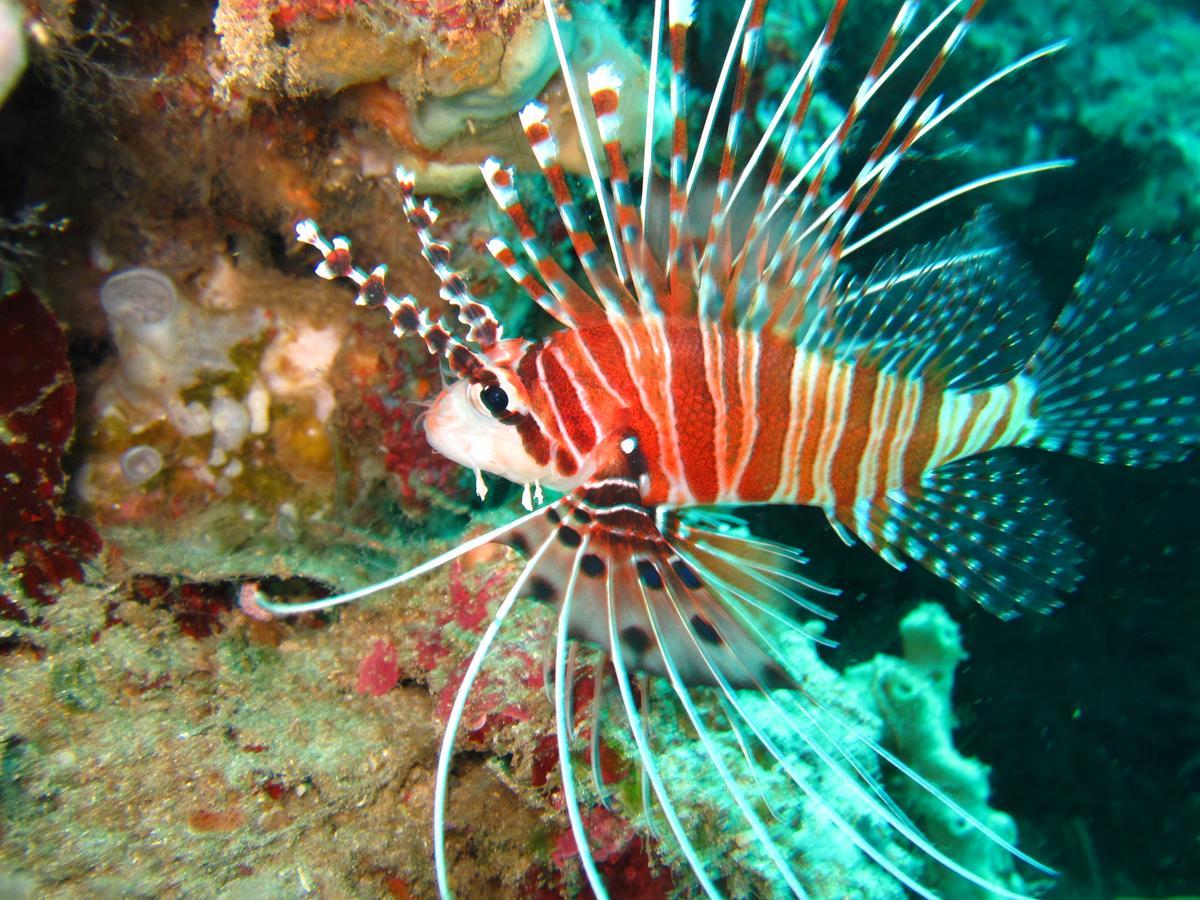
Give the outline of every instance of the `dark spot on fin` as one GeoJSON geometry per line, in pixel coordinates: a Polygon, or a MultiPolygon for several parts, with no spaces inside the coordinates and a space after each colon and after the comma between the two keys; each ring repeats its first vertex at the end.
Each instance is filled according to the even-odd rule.
{"type": "Polygon", "coordinates": [[[368,307],[382,307],[387,299],[387,289],[383,277],[373,273],[368,278],[361,288],[361,296],[368,307]]]}
{"type": "Polygon", "coordinates": [[[536,600],[543,602],[550,602],[554,600],[556,596],[556,590],[552,583],[545,579],[539,576],[532,576],[529,581],[529,591],[531,596],[536,600]]]}
{"type": "Polygon", "coordinates": [[[639,559],[636,564],[639,575],[643,583],[648,587],[655,590],[661,589],[663,585],[662,577],[653,563],[645,559],[639,559]]]}
{"type": "Polygon", "coordinates": [[[514,550],[524,557],[528,558],[529,554],[529,544],[526,538],[518,532],[508,537],[508,543],[514,550]]]}
{"type": "Polygon", "coordinates": [[[566,546],[572,548],[578,547],[581,542],[581,537],[578,531],[569,526],[561,525],[557,531],[557,536],[560,542],[566,546]]]}
{"type": "Polygon", "coordinates": [[[430,242],[427,246],[427,252],[432,262],[444,264],[448,262],[450,258],[450,251],[448,246],[444,244],[435,242],[430,242]]]}
{"type": "Polygon", "coordinates": [[[604,561],[597,554],[587,553],[582,556],[580,565],[581,569],[585,575],[592,577],[601,577],[607,570],[604,561]]]}
{"type": "Polygon", "coordinates": [[[701,589],[702,583],[692,568],[680,559],[676,558],[671,563],[673,569],[684,585],[688,588],[694,590],[701,589]]]}
{"type": "Polygon", "coordinates": [[[651,639],[647,632],[639,626],[630,625],[621,630],[620,635],[621,639],[626,646],[638,656],[644,654],[651,644],[651,639]]]}
{"type": "Polygon", "coordinates": [[[719,645],[723,643],[721,636],[711,622],[699,614],[695,614],[691,618],[690,622],[693,629],[697,636],[702,640],[710,644],[719,645]]]}
{"type": "Polygon", "coordinates": [[[416,309],[413,307],[402,305],[393,317],[393,323],[395,327],[405,332],[415,332],[420,325],[420,321],[416,309]]]}

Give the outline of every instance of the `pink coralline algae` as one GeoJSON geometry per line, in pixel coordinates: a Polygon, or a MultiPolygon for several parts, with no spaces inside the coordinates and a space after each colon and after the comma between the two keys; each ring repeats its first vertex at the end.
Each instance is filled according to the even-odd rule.
{"type": "MultiPolygon", "coordinates": [[[[601,807],[586,812],[585,821],[594,859],[613,896],[643,900],[669,896],[674,886],[674,878],[669,868],[652,865],[642,838],[627,820],[601,807]]],[[[561,833],[551,853],[551,862],[564,874],[577,864],[578,850],[572,832],[568,829],[561,833]]]]}
{"type": "MultiPolygon", "coordinates": [[[[272,23],[277,27],[288,27],[302,18],[308,18],[317,21],[323,21],[339,18],[355,5],[355,0],[302,0],[302,2],[280,2],[272,13],[272,23]]],[[[246,6],[258,6],[254,3],[246,6]]]]}
{"type": "MultiPolygon", "coordinates": [[[[540,698],[544,680],[541,665],[532,654],[517,645],[497,648],[493,664],[480,675],[467,702],[464,718],[464,729],[468,742],[484,743],[500,728],[531,719],[531,711],[526,701],[531,696],[540,698]]],[[[447,628],[455,628],[476,636],[482,632],[489,615],[488,605],[494,599],[507,574],[503,568],[495,571],[479,585],[468,585],[461,561],[451,564],[449,601],[436,618],[435,625],[418,638],[418,663],[431,672],[449,652],[442,639],[447,628]]],[[[444,725],[470,660],[463,658],[453,669],[435,702],[435,715],[444,725]]]]}
{"type": "Polygon", "coordinates": [[[395,687],[399,678],[399,668],[396,648],[391,642],[377,639],[366,657],[360,662],[355,689],[356,693],[373,696],[382,696],[395,687]]]}
{"type": "Polygon", "coordinates": [[[448,496],[456,492],[461,475],[458,465],[431,451],[417,420],[417,414],[411,405],[391,403],[379,395],[372,395],[365,399],[366,405],[377,417],[375,424],[381,429],[381,442],[384,453],[384,465],[387,471],[396,477],[395,484],[400,493],[400,502],[406,510],[417,511],[435,496],[448,496]]]}
{"type": "Polygon", "coordinates": [[[97,554],[102,540],[88,523],[63,511],[64,479],[61,458],[73,432],[76,388],[68,363],[66,336],[53,315],[34,293],[21,289],[0,299],[0,366],[5,388],[0,393],[0,560],[5,560],[19,590],[13,596],[0,593],[0,617],[26,622],[37,617],[24,600],[37,606],[54,603],[54,589],[65,580],[83,580],[82,562],[97,554]]]}

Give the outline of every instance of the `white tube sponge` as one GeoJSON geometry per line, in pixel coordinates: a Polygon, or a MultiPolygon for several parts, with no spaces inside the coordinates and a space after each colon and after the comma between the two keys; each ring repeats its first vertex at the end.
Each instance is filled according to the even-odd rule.
{"type": "Polygon", "coordinates": [[[119,366],[101,402],[111,400],[113,391],[145,421],[167,416],[185,435],[204,434],[210,427],[208,411],[193,404],[184,405],[178,393],[196,382],[201,373],[234,370],[228,351],[236,344],[261,332],[267,320],[260,309],[217,314],[202,310],[180,297],[171,279],[155,269],[137,267],[110,276],[101,287],[100,302],[106,314],[119,355],[119,366]]]}
{"type": "Polygon", "coordinates": [[[100,301],[106,313],[121,357],[121,370],[129,385],[146,391],[171,390],[176,387],[174,361],[181,354],[176,344],[180,302],[172,281],[160,272],[147,268],[134,268],[113,275],[101,286],[100,301]]]}

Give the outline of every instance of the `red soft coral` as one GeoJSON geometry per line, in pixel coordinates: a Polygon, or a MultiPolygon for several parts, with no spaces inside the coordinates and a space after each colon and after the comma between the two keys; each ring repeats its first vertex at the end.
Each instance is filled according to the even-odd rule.
{"type": "Polygon", "coordinates": [[[66,337],[51,311],[29,290],[21,289],[0,299],[0,371],[5,385],[0,393],[0,560],[7,560],[25,597],[0,596],[0,616],[28,622],[33,616],[22,599],[39,606],[54,602],[54,588],[67,579],[82,580],[82,561],[96,554],[102,545],[98,534],[86,521],[63,512],[64,474],[60,460],[73,431],[76,388],[68,362],[66,337]]]}

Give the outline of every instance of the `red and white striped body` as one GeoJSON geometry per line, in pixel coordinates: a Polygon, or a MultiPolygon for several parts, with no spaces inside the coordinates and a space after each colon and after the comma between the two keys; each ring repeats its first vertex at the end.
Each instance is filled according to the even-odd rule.
{"type": "Polygon", "coordinates": [[[855,502],[916,481],[927,470],[959,458],[1020,442],[1031,424],[1032,385],[1020,378],[995,387],[965,393],[947,390],[928,379],[881,373],[868,365],[840,361],[823,351],[798,348],[770,335],[689,320],[647,316],[617,327],[610,325],[562,331],[528,348],[515,369],[529,396],[532,420],[522,436],[526,451],[558,471],[552,486],[570,489],[591,475],[590,453],[611,433],[627,427],[637,434],[649,469],[639,489],[647,505],[746,504],[762,503],[807,504],[847,513],[855,502]]]}

